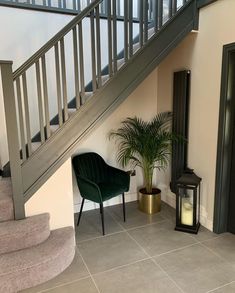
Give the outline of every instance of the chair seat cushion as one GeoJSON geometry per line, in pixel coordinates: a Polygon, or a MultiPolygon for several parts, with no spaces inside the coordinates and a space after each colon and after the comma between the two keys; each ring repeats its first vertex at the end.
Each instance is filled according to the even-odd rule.
{"type": "Polygon", "coordinates": [[[127,187],[122,184],[119,184],[111,182],[105,182],[97,184],[99,187],[103,201],[105,201],[109,199],[113,198],[113,197],[121,194],[127,190],[127,187]]]}

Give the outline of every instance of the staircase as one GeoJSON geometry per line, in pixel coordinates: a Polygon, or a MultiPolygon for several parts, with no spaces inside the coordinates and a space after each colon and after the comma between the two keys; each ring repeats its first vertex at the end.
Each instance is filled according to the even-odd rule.
{"type": "Polygon", "coordinates": [[[75,247],[74,232],[72,227],[68,227],[55,230],[51,232],[49,226],[49,214],[43,214],[16,221],[14,219],[11,182],[9,179],[2,179],[0,182],[0,262],[0,293],[14,293],[27,288],[38,285],[43,282],[47,281],[61,273],[64,269],[68,267],[72,261],[75,253],[75,247]]]}
{"type": "Polygon", "coordinates": [[[105,1],[93,0],[68,24],[19,68],[12,72],[12,61],[0,61],[3,94],[5,107],[11,174],[11,180],[0,180],[0,269],[1,292],[14,292],[43,282],[57,275],[69,265],[74,255],[74,231],[69,227],[49,232],[49,216],[45,214],[25,219],[24,205],[51,175],[72,155],[80,141],[112,112],[180,42],[188,33],[197,28],[198,18],[197,0],[171,0],[166,8],[163,0],[106,0],[106,20],[107,36],[105,45],[101,40],[104,24],[100,13],[105,1]],[[85,47],[84,42],[89,35],[90,47],[85,47]],[[31,111],[33,104],[37,104],[36,113],[31,111]],[[104,55],[107,60],[106,66],[102,66],[104,55]],[[120,11],[122,10],[121,31],[120,35],[120,11]],[[119,38],[124,43],[120,50],[119,38]],[[87,54],[91,57],[89,61],[84,60],[87,54]],[[91,74],[87,79],[87,68],[91,74]],[[104,45],[106,54],[102,53],[104,45]],[[122,6],[118,9],[121,2],[122,6]]]}
{"type": "Polygon", "coordinates": [[[111,0],[107,2],[107,57],[108,63],[105,75],[102,69],[101,48],[101,29],[100,6],[103,0],[94,0],[88,6],[17,70],[13,73],[11,62],[1,60],[2,83],[5,107],[12,181],[13,187],[13,196],[16,220],[24,218],[24,204],[67,158],[71,156],[80,140],[117,107],[162,60],[192,29],[196,28],[198,12],[195,0],[183,1],[181,6],[177,6],[177,1],[172,1],[172,6],[169,7],[168,20],[164,17],[163,0],[155,0],[151,21],[148,9],[149,5],[148,0],[142,1],[129,0],[123,2],[123,48],[122,52],[118,52],[118,48],[116,8],[117,0],[111,0]],[[134,36],[134,24],[133,20],[135,3],[137,3],[138,23],[138,35],[134,36]],[[37,127],[40,131],[39,142],[31,142],[36,133],[31,127],[37,118],[39,122],[37,127]],[[86,73],[88,66],[91,73],[91,85],[88,93],[86,85],[86,73]],[[84,34],[90,35],[90,48],[84,48],[84,34]],[[32,102],[38,105],[37,112],[32,115],[30,109],[32,102]],[[50,106],[52,102],[56,105],[56,111],[51,117],[50,106]],[[90,62],[84,63],[84,51],[90,55],[90,62]],[[57,120],[56,125],[52,125],[56,119],[52,119],[56,114],[57,120]],[[84,32],[83,26],[87,25],[88,31],[84,32]],[[74,90],[69,88],[68,83],[74,90]]]}

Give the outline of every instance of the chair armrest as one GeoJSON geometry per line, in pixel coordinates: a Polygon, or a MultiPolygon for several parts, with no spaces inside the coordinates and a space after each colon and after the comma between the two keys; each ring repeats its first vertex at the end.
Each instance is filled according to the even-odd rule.
{"type": "Polygon", "coordinates": [[[130,177],[129,173],[123,170],[107,165],[108,167],[108,172],[110,180],[110,182],[113,182],[122,185],[126,187],[126,191],[130,190],[129,189],[130,183],[130,177]]]}
{"type": "Polygon", "coordinates": [[[100,190],[97,184],[85,178],[78,175],[76,175],[76,176],[78,187],[82,197],[84,197],[84,198],[92,201],[98,203],[102,203],[102,199],[101,195],[100,190]]]}

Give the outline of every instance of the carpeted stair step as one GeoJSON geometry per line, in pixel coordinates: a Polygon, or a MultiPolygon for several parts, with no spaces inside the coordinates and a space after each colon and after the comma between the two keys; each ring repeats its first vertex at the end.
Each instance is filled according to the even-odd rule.
{"type": "Polygon", "coordinates": [[[48,238],[50,234],[49,219],[49,213],[34,216],[21,220],[4,222],[0,223],[0,254],[7,253],[14,251],[31,247],[39,244],[43,242],[48,238]]]}
{"type": "Polygon", "coordinates": [[[5,179],[0,179],[0,222],[7,221],[14,219],[14,213],[12,195],[12,186],[11,181],[12,180],[8,179],[3,178],[5,179]]]}
{"type": "Polygon", "coordinates": [[[71,227],[67,227],[52,231],[48,239],[44,242],[36,246],[29,248],[5,254],[0,255],[0,293],[15,293],[21,290],[35,286],[52,279],[66,269],[71,263],[74,257],[75,251],[75,244],[74,229],[71,227]]]}

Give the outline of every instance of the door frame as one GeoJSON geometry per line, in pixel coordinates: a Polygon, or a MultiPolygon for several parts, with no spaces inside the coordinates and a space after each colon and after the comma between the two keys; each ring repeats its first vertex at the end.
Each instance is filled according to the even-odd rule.
{"type": "Polygon", "coordinates": [[[224,45],[223,50],[223,54],[221,84],[220,106],[219,115],[218,135],[217,146],[216,178],[215,181],[215,195],[214,212],[213,231],[216,233],[222,233],[227,231],[227,225],[229,205],[230,182],[231,162],[232,154],[233,132],[233,127],[231,127],[233,124],[235,113],[235,98],[229,100],[228,93],[228,89],[229,63],[229,59],[232,53],[235,53],[235,42],[230,44],[224,45]]]}

